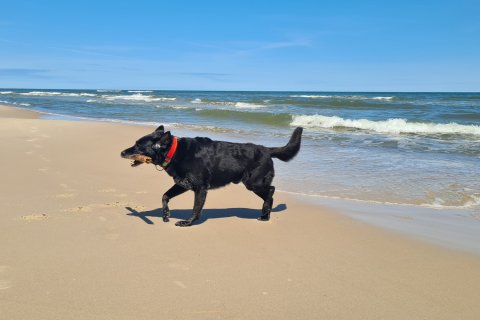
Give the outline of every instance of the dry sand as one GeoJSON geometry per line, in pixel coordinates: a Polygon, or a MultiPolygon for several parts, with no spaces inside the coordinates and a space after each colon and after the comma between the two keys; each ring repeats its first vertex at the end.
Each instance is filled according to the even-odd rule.
{"type": "Polygon", "coordinates": [[[209,192],[201,224],[188,228],[174,227],[176,219],[190,216],[193,198],[190,192],[171,201],[172,220],[163,224],[161,217],[161,196],[172,184],[172,179],[149,164],[132,169],[127,161],[120,158],[119,152],[152,128],[100,123],[42,120],[33,112],[0,106],[0,193],[2,197],[0,215],[0,319],[319,319],[480,319],[480,257],[431,245],[380,229],[278,193],[274,199],[277,207],[269,223],[256,221],[261,205],[261,200],[240,186],[232,186],[209,192]]]}

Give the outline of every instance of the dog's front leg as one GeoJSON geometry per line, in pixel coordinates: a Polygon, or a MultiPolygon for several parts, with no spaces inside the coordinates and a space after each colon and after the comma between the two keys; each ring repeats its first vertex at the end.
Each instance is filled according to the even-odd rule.
{"type": "Polygon", "coordinates": [[[195,221],[199,219],[202,210],[206,199],[207,193],[207,189],[198,189],[194,191],[195,193],[194,204],[193,213],[191,218],[187,220],[182,220],[177,222],[175,226],[179,226],[183,227],[192,225],[195,221]]]}
{"type": "Polygon", "coordinates": [[[170,188],[163,196],[162,199],[163,215],[163,219],[164,223],[169,221],[170,211],[168,204],[169,200],[187,191],[185,188],[177,184],[176,184],[170,188]]]}

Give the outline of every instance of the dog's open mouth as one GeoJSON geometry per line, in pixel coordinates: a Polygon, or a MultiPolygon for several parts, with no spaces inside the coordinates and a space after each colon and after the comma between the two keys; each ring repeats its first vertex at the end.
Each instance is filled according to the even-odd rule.
{"type": "Polygon", "coordinates": [[[131,165],[133,167],[135,167],[143,163],[148,163],[146,164],[152,163],[152,158],[151,158],[147,156],[141,155],[132,155],[134,156],[130,156],[129,159],[133,160],[133,161],[131,165]]]}

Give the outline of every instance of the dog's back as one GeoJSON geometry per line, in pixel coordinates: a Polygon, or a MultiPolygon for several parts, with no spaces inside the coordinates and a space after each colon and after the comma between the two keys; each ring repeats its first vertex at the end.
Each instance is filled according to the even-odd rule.
{"type": "Polygon", "coordinates": [[[215,141],[208,138],[180,138],[179,143],[179,149],[176,155],[172,172],[172,176],[177,179],[188,178],[203,187],[210,189],[221,187],[231,183],[238,183],[242,181],[251,191],[258,186],[270,185],[274,175],[272,156],[284,161],[288,161],[296,155],[300,148],[302,128],[296,128],[286,146],[277,148],[269,148],[251,143],[236,143],[221,141],[215,141]]]}
{"type": "Polygon", "coordinates": [[[250,143],[236,143],[221,141],[215,141],[208,138],[181,138],[179,141],[179,148],[177,152],[172,170],[167,171],[175,178],[188,178],[189,181],[194,180],[195,184],[199,184],[210,189],[221,187],[233,182],[238,183],[248,176],[248,172],[254,168],[271,160],[269,149],[263,146],[250,143]]]}

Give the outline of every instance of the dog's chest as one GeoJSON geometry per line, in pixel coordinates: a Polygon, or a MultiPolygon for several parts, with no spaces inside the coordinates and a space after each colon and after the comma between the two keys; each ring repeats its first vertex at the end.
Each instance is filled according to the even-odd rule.
{"type": "Polygon", "coordinates": [[[195,188],[195,180],[192,176],[188,175],[184,176],[179,175],[177,172],[173,171],[174,172],[169,172],[169,174],[173,179],[175,183],[176,184],[186,189],[187,189],[191,190],[195,188]]]}
{"type": "Polygon", "coordinates": [[[187,178],[174,177],[174,180],[175,184],[179,185],[184,188],[187,189],[191,189],[193,188],[193,184],[191,180],[187,178]]]}

